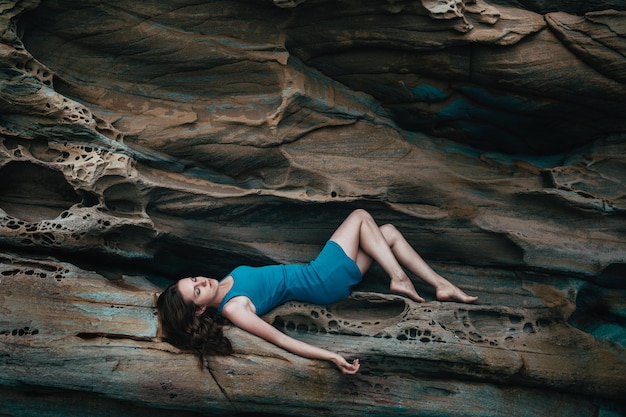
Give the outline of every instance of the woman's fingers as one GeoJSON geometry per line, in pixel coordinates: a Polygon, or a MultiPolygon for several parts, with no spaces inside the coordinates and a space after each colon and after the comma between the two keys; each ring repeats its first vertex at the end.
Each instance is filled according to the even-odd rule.
{"type": "Polygon", "coordinates": [[[345,374],[352,375],[357,373],[360,367],[359,359],[355,359],[352,363],[347,362],[347,361],[340,367],[341,371],[345,374]]]}
{"type": "Polygon", "coordinates": [[[336,365],[342,373],[350,375],[356,374],[359,371],[360,365],[359,359],[354,359],[351,363],[347,361],[344,357],[336,353],[332,359],[331,359],[336,365]]]}

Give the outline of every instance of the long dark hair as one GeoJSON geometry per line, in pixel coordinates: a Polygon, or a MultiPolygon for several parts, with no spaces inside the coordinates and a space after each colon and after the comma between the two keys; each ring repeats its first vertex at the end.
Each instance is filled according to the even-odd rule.
{"type": "Polygon", "coordinates": [[[180,349],[195,352],[203,361],[207,356],[218,355],[227,355],[233,352],[230,341],[223,335],[223,325],[225,321],[215,308],[208,308],[200,315],[196,314],[197,308],[193,302],[186,302],[178,289],[178,283],[174,282],[158,297],[157,307],[161,321],[162,329],[165,335],[165,340],[180,349]]]}

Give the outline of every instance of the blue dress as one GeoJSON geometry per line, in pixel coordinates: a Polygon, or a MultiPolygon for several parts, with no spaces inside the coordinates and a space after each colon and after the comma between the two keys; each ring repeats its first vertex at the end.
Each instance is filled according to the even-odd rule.
{"type": "Polygon", "coordinates": [[[329,240],[316,259],[307,264],[277,265],[258,267],[241,266],[236,268],[228,275],[233,277],[233,286],[226,295],[218,308],[220,314],[225,304],[235,296],[247,296],[255,306],[257,315],[262,315],[276,307],[288,301],[300,301],[323,305],[330,304],[347,298],[351,291],[351,287],[361,281],[362,275],[354,260],[347,256],[339,244],[333,241],[329,240]]]}

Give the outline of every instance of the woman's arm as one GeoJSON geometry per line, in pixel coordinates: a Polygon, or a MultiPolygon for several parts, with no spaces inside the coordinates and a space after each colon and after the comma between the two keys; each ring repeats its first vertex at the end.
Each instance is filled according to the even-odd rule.
{"type": "Polygon", "coordinates": [[[290,352],[303,357],[331,361],[345,374],[354,374],[358,372],[360,366],[358,358],[351,363],[345,360],[341,355],[309,344],[295,339],[283,333],[262,319],[253,312],[250,300],[245,297],[236,297],[231,300],[225,305],[222,314],[236,326],[268,341],[290,352]]]}

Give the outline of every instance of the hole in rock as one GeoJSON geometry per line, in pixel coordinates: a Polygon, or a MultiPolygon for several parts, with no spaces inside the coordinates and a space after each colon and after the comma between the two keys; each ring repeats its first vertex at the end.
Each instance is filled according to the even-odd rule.
{"type": "Polygon", "coordinates": [[[613,263],[604,269],[599,275],[596,282],[599,285],[604,287],[620,289],[626,289],[626,263],[613,263]]]}
{"type": "Polygon", "coordinates": [[[525,323],[525,325],[523,327],[523,331],[526,333],[535,333],[535,331],[533,325],[530,323],[525,323]]]}
{"type": "Polygon", "coordinates": [[[503,314],[496,311],[482,310],[473,310],[469,312],[469,318],[472,326],[480,333],[492,333],[490,334],[498,333],[500,329],[509,327],[511,323],[520,323],[521,319],[519,316],[503,314]]]}
{"type": "Polygon", "coordinates": [[[402,316],[406,308],[406,303],[401,300],[397,300],[375,301],[347,299],[336,304],[333,309],[335,314],[345,319],[350,319],[358,321],[377,321],[396,318],[402,316]]]}
{"type": "Polygon", "coordinates": [[[55,218],[75,204],[79,203],[83,200],[68,183],[62,173],[28,162],[11,162],[0,169],[0,207],[11,216],[30,222],[37,222],[55,218]]]}
{"type": "Polygon", "coordinates": [[[624,313],[624,291],[620,289],[610,288],[605,288],[588,283],[579,289],[576,299],[576,309],[569,319],[569,324],[577,328],[590,334],[599,339],[609,340],[614,343],[621,346],[626,346],[626,317],[624,313]]]}
{"type": "Polygon", "coordinates": [[[78,189],[77,192],[81,197],[82,199],[82,206],[87,207],[91,207],[96,206],[99,202],[97,195],[91,192],[84,190],[78,189]]]}
{"type": "Polygon", "coordinates": [[[30,142],[22,145],[28,148],[31,154],[38,160],[48,162],[59,162],[66,161],[70,156],[67,151],[61,151],[50,147],[48,141],[41,139],[35,139],[27,142],[30,142]]]}
{"type": "Polygon", "coordinates": [[[142,210],[141,202],[132,199],[140,195],[138,188],[134,184],[124,183],[116,184],[106,189],[103,194],[106,207],[112,212],[121,216],[131,216],[138,213],[142,210]]]}

